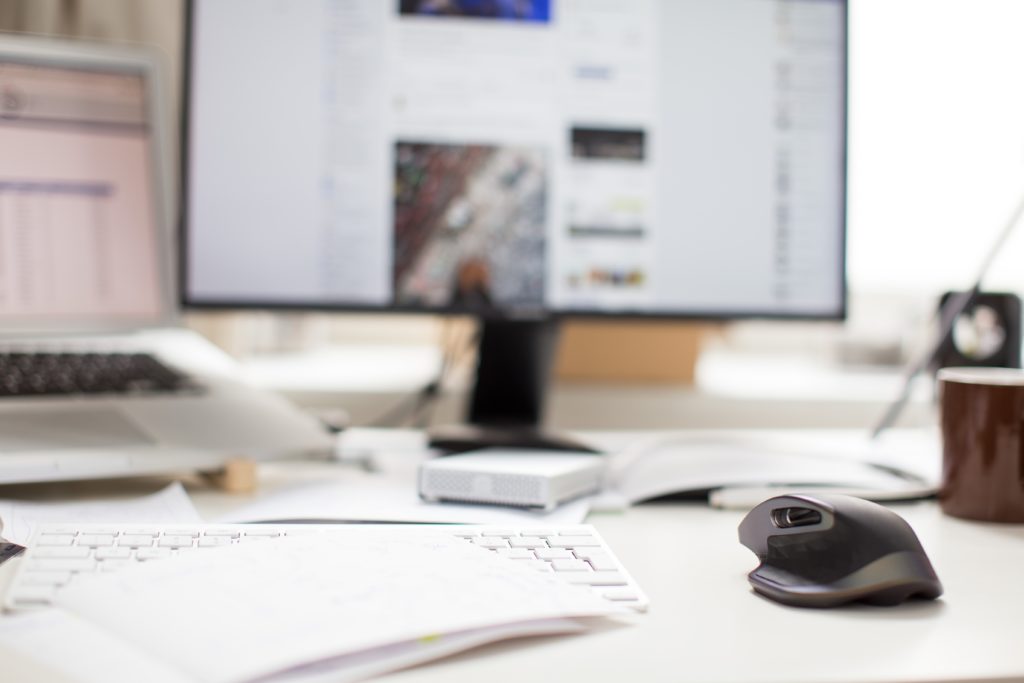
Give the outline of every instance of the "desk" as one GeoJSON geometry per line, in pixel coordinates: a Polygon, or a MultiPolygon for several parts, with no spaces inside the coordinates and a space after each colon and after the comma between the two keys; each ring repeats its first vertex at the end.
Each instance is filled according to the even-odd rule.
{"type": "Polygon", "coordinates": [[[743,514],[713,510],[698,504],[642,505],[620,516],[592,516],[589,521],[596,526],[651,599],[651,609],[632,626],[579,637],[525,644],[506,644],[392,677],[396,681],[480,681],[514,669],[552,671],[547,680],[609,681],[796,682],[1024,680],[1020,617],[1024,602],[1018,573],[1024,565],[1024,527],[979,525],[944,517],[933,502],[897,507],[916,529],[946,587],[946,595],[935,603],[909,603],[896,608],[849,607],[835,610],[807,610],[780,606],[752,594],[744,574],[756,564],[754,557],[736,541],[736,527],[743,514]]]}
{"type": "MultiPolygon", "coordinates": [[[[917,531],[947,591],[939,602],[909,603],[896,608],[850,607],[832,610],[806,610],[779,606],[752,593],[744,575],[757,563],[751,553],[737,542],[736,529],[743,513],[713,510],[696,503],[646,504],[619,514],[594,514],[589,518],[650,597],[651,611],[628,619],[629,623],[578,636],[543,638],[497,644],[381,679],[412,683],[541,680],[591,681],[812,682],[981,681],[1024,680],[1023,627],[1024,597],[1019,574],[1024,566],[1024,525],[992,525],[967,522],[943,516],[933,502],[896,506],[917,531]]],[[[66,490],[78,495],[110,493],[137,495],[154,490],[161,482],[148,480],[11,487],[3,491],[34,492],[42,499],[66,490]]],[[[293,480],[335,477],[338,465],[301,462],[297,468],[277,463],[263,466],[261,474],[267,491],[293,480]]],[[[200,512],[210,518],[247,502],[248,498],[221,493],[196,479],[185,482],[200,512]]],[[[9,576],[9,563],[0,569],[0,584],[9,576]]]]}

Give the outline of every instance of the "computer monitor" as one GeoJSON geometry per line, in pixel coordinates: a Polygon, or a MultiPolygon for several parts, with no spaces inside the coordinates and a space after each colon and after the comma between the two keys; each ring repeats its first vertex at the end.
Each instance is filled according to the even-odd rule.
{"type": "Polygon", "coordinates": [[[846,0],[288,0],[192,0],[189,4],[183,154],[183,303],[192,307],[394,311],[473,314],[485,321],[471,422],[520,424],[539,421],[554,322],[565,316],[727,319],[754,317],[838,319],[845,314],[846,0]]]}

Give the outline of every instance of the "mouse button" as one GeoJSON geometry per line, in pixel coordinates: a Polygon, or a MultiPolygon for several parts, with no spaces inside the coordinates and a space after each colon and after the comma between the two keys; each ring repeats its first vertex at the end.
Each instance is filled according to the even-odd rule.
{"type": "Polygon", "coordinates": [[[866,596],[865,600],[878,604],[895,604],[913,596],[934,599],[942,595],[944,589],[928,558],[923,552],[903,551],[889,554],[879,558],[846,577],[836,582],[838,586],[848,590],[859,592],[866,596]]]}
{"type": "Polygon", "coordinates": [[[861,526],[867,531],[882,531],[892,538],[915,536],[909,524],[898,514],[889,508],[874,502],[853,497],[837,497],[833,502],[836,516],[853,525],[861,526]]]}
{"type": "Polygon", "coordinates": [[[738,535],[740,543],[756,554],[759,558],[763,558],[767,550],[767,539],[773,531],[773,527],[765,511],[764,502],[750,511],[738,525],[738,535]]]}
{"type": "Polygon", "coordinates": [[[866,551],[872,553],[877,557],[890,553],[906,551],[924,552],[919,539],[911,526],[901,517],[890,510],[877,505],[877,510],[872,510],[870,514],[847,515],[839,513],[837,524],[849,530],[849,534],[865,547],[866,551]]]}

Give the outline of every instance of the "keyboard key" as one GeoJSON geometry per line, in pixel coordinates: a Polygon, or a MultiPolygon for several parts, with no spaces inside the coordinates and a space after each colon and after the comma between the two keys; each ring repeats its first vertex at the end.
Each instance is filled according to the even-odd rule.
{"type": "Polygon", "coordinates": [[[589,564],[583,561],[575,559],[557,559],[551,561],[552,568],[557,572],[590,572],[591,568],[589,564]]]}
{"type": "Polygon", "coordinates": [[[217,547],[231,545],[232,537],[226,536],[211,536],[207,535],[199,539],[198,543],[198,547],[202,548],[217,547]]]}
{"type": "Polygon", "coordinates": [[[547,547],[546,541],[542,538],[531,536],[524,537],[514,537],[509,539],[508,542],[511,547],[518,548],[525,548],[534,549],[547,547]]]}
{"type": "Polygon", "coordinates": [[[564,549],[539,548],[535,552],[538,559],[546,560],[567,559],[577,559],[570,550],[564,549]]]}
{"type": "Polygon", "coordinates": [[[79,526],[65,525],[56,525],[48,526],[40,532],[41,536],[69,534],[73,536],[77,534],[78,530],[82,527],[79,526]]]}
{"type": "Polygon", "coordinates": [[[274,528],[269,529],[257,528],[253,528],[245,530],[245,535],[248,537],[262,536],[260,537],[277,537],[282,535],[282,530],[274,528]]]}
{"type": "Polygon", "coordinates": [[[601,596],[607,599],[615,601],[637,601],[641,599],[639,593],[631,588],[609,588],[600,592],[601,596]]]}
{"type": "Polygon", "coordinates": [[[158,548],[185,548],[192,547],[193,543],[193,535],[164,535],[158,542],[158,548]]]}
{"type": "Polygon", "coordinates": [[[118,539],[118,545],[122,547],[135,548],[147,548],[153,545],[155,536],[147,535],[141,535],[133,533],[129,534],[122,534],[118,539]]]}
{"type": "Polygon", "coordinates": [[[168,548],[161,548],[142,548],[136,551],[136,558],[139,560],[145,561],[170,557],[172,551],[168,548]]]}
{"type": "Polygon", "coordinates": [[[40,546],[72,546],[75,540],[75,535],[71,534],[47,534],[40,537],[36,544],[40,546]]]}
{"type": "Polygon", "coordinates": [[[592,572],[569,573],[564,576],[570,583],[597,586],[623,586],[629,584],[624,575],[617,571],[594,571],[592,572]]]}
{"type": "Polygon", "coordinates": [[[238,538],[240,534],[239,530],[223,529],[208,529],[203,532],[204,537],[215,537],[238,538]]]}
{"type": "Polygon", "coordinates": [[[85,547],[67,546],[69,547],[44,547],[34,548],[31,553],[32,557],[41,558],[62,558],[73,559],[88,558],[92,552],[89,548],[85,547]]]}
{"type": "Polygon", "coordinates": [[[597,539],[592,536],[583,536],[575,535],[573,536],[567,536],[549,537],[549,544],[551,548],[566,548],[589,547],[600,547],[601,543],[597,539]]]}
{"type": "Polygon", "coordinates": [[[110,559],[99,562],[97,567],[99,572],[113,572],[136,563],[135,560],[129,559],[110,559]]]}
{"type": "Polygon", "coordinates": [[[90,526],[87,533],[91,535],[113,535],[115,536],[119,534],[121,530],[117,527],[107,526],[90,526]]]}
{"type": "Polygon", "coordinates": [[[595,554],[590,556],[587,560],[595,571],[609,571],[617,569],[617,564],[610,556],[595,554]]]}
{"type": "MultiPolygon", "coordinates": [[[[503,538],[496,538],[481,537],[475,538],[472,542],[481,547],[491,549],[501,549],[509,547],[509,541],[507,541],[503,538]]],[[[509,539],[514,541],[515,539],[509,539]]]]}
{"type": "Polygon", "coordinates": [[[136,528],[125,529],[122,535],[147,536],[154,538],[160,536],[164,531],[163,529],[152,527],[140,527],[136,528]]]}
{"type": "Polygon", "coordinates": [[[103,546],[112,546],[114,543],[114,535],[104,534],[83,534],[78,537],[77,545],[80,546],[91,547],[95,548],[103,546]]]}
{"type": "Polygon", "coordinates": [[[131,557],[131,548],[125,547],[102,547],[95,550],[94,556],[97,560],[128,559],[131,557]]]}
{"type": "Polygon", "coordinates": [[[499,548],[494,551],[500,555],[512,559],[527,559],[531,560],[538,558],[531,550],[524,548],[499,548]]]}
{"type": "Polygon", "coordinates": [[[517,536],[519,533],[513,530],[495,529],[497,530],[486,530],[481,533],[482,536],[487,537],[498,537],[507,538],[517,536]]]}

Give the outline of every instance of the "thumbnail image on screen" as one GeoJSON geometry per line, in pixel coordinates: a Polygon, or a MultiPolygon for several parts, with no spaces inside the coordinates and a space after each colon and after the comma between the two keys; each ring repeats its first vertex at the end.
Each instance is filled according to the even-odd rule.
{"type": "Polygon", "coordinates": [[[571,146],[573,159],[592,159],[608,161],[643,161],[645,157],[645,132],[640,129],[621,129],[573,127],[571,131],[571,146]]]}
{"type": "Polygon", "coordinates": [[[407,15],[447,17],[458,17],[536,22],[548,23],[550,19],[550,0],[400,0],[399,9],[400,14],[407,15]]]}
{"type": "Polygon", "coordinates": [[[547,164],[543,149],[511,146],[464,145],[399,142],[395,148],[394,277],[395,300],[401,305],[456,306],[474,310],[511,305],[541,307],[544,295],[547,164]]]}

